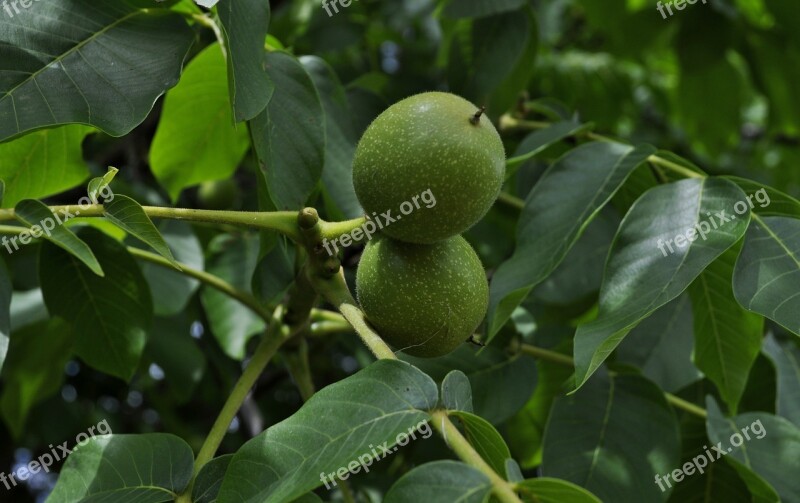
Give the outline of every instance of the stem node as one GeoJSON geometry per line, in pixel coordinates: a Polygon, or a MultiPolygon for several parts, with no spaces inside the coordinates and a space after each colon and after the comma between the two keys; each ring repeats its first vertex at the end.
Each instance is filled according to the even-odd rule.
{"type": "Polygon", "coordinates": [[[315,208],[307,207],[300,212],[298,216],[298,224],[302,230],[309,230],[313,229],[315,225],[319,224],[319,214],[315,208]]]}

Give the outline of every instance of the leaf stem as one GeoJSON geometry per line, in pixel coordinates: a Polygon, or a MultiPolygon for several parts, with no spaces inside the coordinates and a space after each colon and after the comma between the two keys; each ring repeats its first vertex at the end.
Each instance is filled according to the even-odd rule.
{"type": "Polygon", "coordinates": [[[4,225],[0,225],[0,234],[20,234],[28,229],[27,227],[18,226],[4,225]]]}
{"type": "MultiPolygon", "coordinates": [[[[256,297],[246,291],[240,290],[224,280],[212,274],[192,268],[186,264],[178,262],[182,270],[176,270],[172,264],[160,255],[136,248],[128,247],[127,250],[133,255],[138,258],[198,280],[238,301],[251,310],[268,324],[272,321],[273,314],[268,306],[263,306],[256,297]]],[[[311,309],[310,318],[312,322],[312,335],[324,335],[328,333],[340,333],[351,328],[340,314],[325,309],[311,309]],[[319,331],[313,329],[313,324],[319,324],[319,331]]],[[[7,233],[7,229],[15,233],[21,232],[25,228],[0,225],[0,234],[7,233]]]]}
{"type": "Polygon", "coordinates": [[[522,211],[525,204],[523,200],[519,198],[505,192],[500,192],[497,199],[497,202],[517,210],[522,211]]]}
{"type": "Polygon", "coordinates": [[[683,410],[693,414],[704,419],[708,418],[707,417],[707,412],[705,409],[685,400],[669,393],[664,393],[667,401],[675,407],[683,410]]]}
{"type": "Polygon", "coordinates": [[[315,392],[308,355],[308,346],[305,335],[310,334],[310,318],[312,310],[318,299],[318,295],[309,281],[306,266],[303,266],[300,270],[290,290],[283,322],[289,325],[292,332],[296,335],[285,348],[285,359],[290,373],[298,387],[304,401],[308,401],[315,392]]]}
{"type": "MultiPolygon", "coordinates": [[[[532,121],[520,119],[507,114],[500,119],[500,127],[501,131],[506,131],[533,130],[544,129],[551,126],[551,123],[543,121],[532,121]]],[[[655,164],[688,178],[703,178],[708,176],[703,173],[699,173],[659,156],[654,154],[647,158],[648,162],[655,164]]],[[[622,143],[610,137],[602,135],[589,131],[576,133],[576,137],[584,136],[586,138],[591,140],[618,143],[622,143]]]]}
{"type": "MultiPolygon", "coordinates": [[[[161,207],[143,206],[142,208],[149,217],[201,222],[239,225],[262,229],[275,230],[284,234],[296,241],[301,238],[297,226],[297,211],[269,212],[253,212],[225,211],[161,207]]],[[[103,204],[93,205],[70,205],[50,206],[50,211],[84,217],[100,217],[104,216],[103,204]]],[[[15,213],[14,209],[0,209],[0,221],[15,220],[15,213]]]]}
{"type": "Polygon", "coordinates": [[[339,480],[339,487],[344,503],[357,503],[353,493],[351,487],[350,489],[349,481],[345,480],[339,480]]]}
{"type": "MultiPolygon", "coordinates": [[[[542,348],[525,343],[519,345],[520,352],[540,359],[567,366],[574,367],[574,359],[564,354],[542,348]]],[[[669,403],[676,408],[681,409],[687,412],[704,419],[708,418],[706,410],[672,394],[664,392],[664,396],[669,403]]]]}
{"type": "Polygon", "coordinates": [[[363,312],[358,308],[346,282],[340,260],[338,256],[327,256],[322,245],[326,231],[330,237],[362,225],[366,218],[362,218],[340,223],[330,223],[320,220],[317,211],[312,208],[305,208],[298,214],[298,224],[309,259],[303,270],[312,288],[336,308],[353,327],[362,340],[378,359],[396,359],[394,352],[369,325],[363,312]]]}
{"type": "Polygon", "coordinates": [[[219,43],[224,55],[227,57],[226,45],[226,41],[219,26],[214,19],[204,14],[200,14],[194,13],[187,17],[197,22],[200,25],[210,29],[214,32],[216,38],[219,43]]]}
{"type": "Polygon", "coordinates": [[[574,366],[574,359],[561,353],[528,344],[522,344],[521,347],[522,352],[528,355],[541,359],[567,366],[574,366]]]}
{"type": "Polygon", "coordinates": [[[677,164],[654,154],[648,157],[648,162],[663,167],[676,173],[681,174],[689,178],[705,178],[707,175],[699,173],[677,164]]]}
{"type": "Polygon", "coordinates": [[[349,233],[365,224],[368,218],[364,217],[360,217],[355,219],[338,222],[330,222],[320,221],[320,226],[321,238],[331,240],[349,233]]]}
{"type": "Polygon", "coordinates": [[[231,423],[259,377],[282,344],[291,337],[292,333],[289,327],[282,323],[283,311],[283,306],[279,306],[273,314],[272,321],[253,355],[231,393],[200,450],[195,461],[194,477],[196,477],[204,466],[214,457],[231,423]]]}
{"type": "Polygon", "coordinates": [[[296,384],[304,402],[308,401],[315,393],[316,389],[313,381],[309,359],[309,351],[308,344],[305,338],[300,338],[296,346],[285,351],[285,356],[286,362],[289,372],[296,384]]]}
{"type": "Polygon", "coordinates": [[[212,274],[192,268],[181,263],[178,263],[182,270],[177,271],[171,263],[160,255],[136,248],[128,247],[129,253],[138,258],[183,274],[187,276],[198,280],[205,284],[214,288],[243,304],[268,323],[272,321],[273,315],[269,309],[261,304],[256,297],[245,291],[240,290],[224,280],[212,274]]]}
{"type": "Polygon", "coordinates": [[[489,466],[461,433],[449,418],[446,411],[438,410],[431,412],[433,426],[443,438],[447,444],[458,456],[465,463],[479,470],[489,478],[493,487],[493,492],[499,501],[506,503],[522,503],[510,484],[499,475],[489,466]]]}
{"type": "Polygon", "coordinates": [[[351,325],[362,340],[378,359],[397,359],[396,355],[368,323],[364,314],[357,306],[356,302],[348,288],[341,269],[332,278],[312,277],[311,281],[315,288],[326,300],[337,308],[351,325]]]}
{"type": "Polygon", "coordinates": [[[333,321],[326,321],[312,322],[310,329],[310,335],[313,337],[320,337],[353,332],[353,327],[342,317],[343,322],[333,321]]]}
{"type": "Polygon", "coordinates": [[[327,322],[342,323],[346,323],[346,321],[340,313],[322,309],[316,309],[312,311],[311,320],[313,322],[327,322]]]}

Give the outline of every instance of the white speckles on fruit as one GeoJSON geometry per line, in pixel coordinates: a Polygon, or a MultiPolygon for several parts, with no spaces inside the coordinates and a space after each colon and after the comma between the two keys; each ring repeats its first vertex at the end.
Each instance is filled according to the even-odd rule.
{"type": "Polygon", "coordinates": [[[356,287],[358,300],[367,317],[385,340],[396,348],[414,356],[433,357],[449,353],[471,336],[484,317],[488,306],[488,286],[481,262],[470,245],[460,236],[430,245],[419,245],[401,242],[381,235],[367,245],[357,271],[356,287]]]}
{"type": "Polygon", "coordinates": [[[505,167],[505,153],[500,137],[489,119],[483,114],[475,125],[471,120],[479,108],[462,98],[448,93],[433,92],[416,95],[398,102],[380,115],[366,131],[357,148],[353,171],[354,186],[360,202],[368,214],[374,212],[397,211],[401,204],[430,189],[436,199],[436,206],[430,208],[422,207],[407,215],[401,223],[396,223],[383,230],[390,236],[407,242],[432,243],[461,233],[473,225],[485,215],[497,197],[504,179],[505,167]]]}

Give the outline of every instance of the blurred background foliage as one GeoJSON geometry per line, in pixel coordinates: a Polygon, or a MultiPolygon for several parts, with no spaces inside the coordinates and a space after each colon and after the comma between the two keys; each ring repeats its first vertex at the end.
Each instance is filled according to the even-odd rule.
{"type": "Polygon", "coordinates": [[[450,89],[479,103],[491,95],[494,115],[502,113],[517,100],[515,87],[507,81],[532,75],[528,89],[531,98],[558,99],[582,120],[594,122],[599,130],[635,141],[646,141],[699,162],[709,173],[734,173],[772,183],[795,195],[800,188],[800,170],[796,169],[800,147],[800,94],[795,87],[800,69],[800,38],[796,29],[800,4],[782,0],[713,0],[688,6],[664,19],[650,0],[545,0],[532,2],[534,16],[515,9],[526,2],[481,2],[491,14],[474,20],[467,8],[459,10],[459,1],[446,8],[432,0],[381,2],[360,0],[330,19],[314,0],[305,0],[276,10],[272,33],[297,52],[317,54],[332,65],[351,93],[369,89],[391,103],[414,92],[438,88],[450,89]]]}
{"type": "MultiPolygon", "coordinates": [[[[357,215],[346,168],[359,135],[383,108],[411,94],[434,89],[451,90],[487,107],[493,120],[521,107],[540,120],[567,118],[593,123],[598,132],[633,142],[646,142],[689,159],[711,174],[734,174],[763,182],[800,197],[800,30],[800,4],[794,0],[702,0],[664,19],[651,0],[389,0],[359,0],[329,17],[318,0],[273,1],[269,46],[323,59],[336,74],[319,77],[313,59],[303,59],[342,138],[337,167],[326,168],[318,206],[330,220],[357,215]]],[[[27,246],[8,259],[15,291],[12,309],[13,344],[0,386],[0,471],[6,472],[106,418],[116,433],[171,431],[198,447],[240,371],[242,358],[263,326],[259,319],[233,302],[171,272],[146,265],[143,270],[153,293],[156,317],[140,370],[129,384],[60,356],[64,354],[47,337],[73,337],[57,320],[49,320],[37,283],[37,248],[27,246]]],[[[556,347],[572,337],[576,320],[590,312],[601,280],[600,267],[620,217],[611,209],[592,225],[562,266],[540,286],[513,319],[515,329],[545,346],[556,347]]],[[[179,260],[218,275],[268,301],[281,297],[292,278],[293,252],[281,243],[269,250],[250,234],[210,226],[170,224],[161,226],[179,260]]],[[[113,187],[145,204],[169,205],[170,197],[149,163],[162,107],[162,99],[145,122],[125,137],[115,139],[97,132],[83,139],[83,150],[63,155],[78,168],[47,189],[48,203],[74,203],[84,192],[82,182],[113,164],[121,169],[113,187]]],[[[229,453],[266,426],[291,415],[303,402],[281,360],[266,372],[222,448],[229,453]]],[[[244,155],[235,174],[209,171],[178,196],[175,206],[259,210],[258,166],[250,152],[244,155]]],[[[565,371],[544,363],[539,370],[540,386],[526,408],[507,421],[513,411],[496,418],[524,469],[535,467],[541,458],[542,415],[565,371]]],[[[371,360],[354,335],[311,341],[311,362],[318,388],[352,373],[371,360]]],[[[499,205],[468,236],[490,269],[513,252],[515,212],[499,205]]],[[[567,148],[562,143],[527,163],[510,183],[523,198],[542,170],[567,148]]],[[[0,490],[1,501],[42,501],[55,476],[42,474],[9,493],[0,490]]],[[[384,487],[408,466],[402,453],[362,480],[384,487]]],[[[514,380],[526,376],[512,371],[495,384],[509,386],[518,410],[534,390],[528,386],[514,387],[514,380]]],[[[418,463],[443,446],[433,439],[411,445],[418,463]]],[[[89,131],[80,125],[62,128],[77,146],[89,131]]],[[[743,410],[761,409],[756,388],[745,396],[743,410]]],[[[757,375],[774,383],[775,371],[765,358],[757,375]]],[[[21,146],[0,144],[0,157],[14,158],[21,146]]],[[[507,150],[511,156],[524,134],[508,136],[507,150]]],[[[198,38],[212,44],[213,33],[195,26],[198,38]]],[[[354,265],[359,250],[347,251],[346,264],[354,265]]],[[[0,178],[14,167],[0,160],[0,178]]],[[[627,204],[623,193],[613,201],[619,207],[627,204]]],[[[173,8],[190,8],[185,0],[173,8]]]]}

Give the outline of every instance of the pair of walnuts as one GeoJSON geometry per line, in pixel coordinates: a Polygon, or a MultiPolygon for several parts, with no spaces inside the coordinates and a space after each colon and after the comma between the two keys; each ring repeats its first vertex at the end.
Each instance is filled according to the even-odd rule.
{"type": "Polygon", "coordinates": [[[469,101],[448,93],[430,92],[413,96],[397,103],[381,114],[365,132],[357,147],[353,168],[353,181],[357,196],[367,215],[377,216],[391,210],[396,221],[387,226],[366,247],[357,270],[356,287],[358,300],[368,319],[389,344],[413,356],[434,357],[449,353],[471,336],[486,314],[489,297],[488,285],[481,262],[474,250],[460,234],[478,222],[488,211],[498,195],[505,176],[505,152],[499,135],[491,122],[469,101]],[[422,193],[433,194],[436,203],[399,215],[397,210],[422,193]]]}

